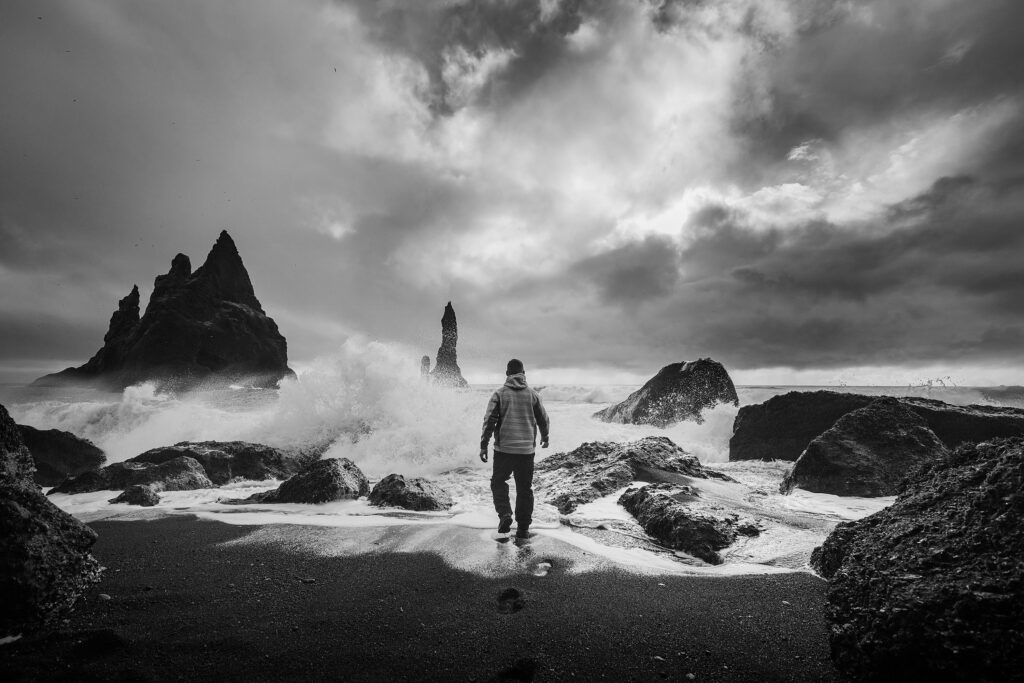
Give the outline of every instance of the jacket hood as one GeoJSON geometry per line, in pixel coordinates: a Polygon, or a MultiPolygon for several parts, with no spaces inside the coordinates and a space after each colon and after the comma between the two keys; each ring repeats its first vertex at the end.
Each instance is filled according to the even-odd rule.
{"type": "Polygon", "coordinates": [[[507,377],[504,386],[517,390],[524,389],[528,387],[525,376],[525,373],[517,373],[507,377]]]}

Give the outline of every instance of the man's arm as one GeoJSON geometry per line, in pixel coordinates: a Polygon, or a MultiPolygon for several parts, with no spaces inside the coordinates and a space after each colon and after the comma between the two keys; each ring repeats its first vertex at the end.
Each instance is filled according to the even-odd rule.
{"type": "Polygon", "coordinates": [[[480,458],[483,462],[487,462],[487,449],[492,435],[497,428],[500,418],[500,404],[499,393],[495,392],[490,399],[484,416],[480,448],[480,458]]]}
{"type": "Polygon", "coordinates": [[[547,448],[549,444],[549,429],[550,425],[548,416],[544,407],[542,400],[538,394],[534,391],[534,402],[533,406],[534,416],[541,434],[541,448],[547,448]]]}

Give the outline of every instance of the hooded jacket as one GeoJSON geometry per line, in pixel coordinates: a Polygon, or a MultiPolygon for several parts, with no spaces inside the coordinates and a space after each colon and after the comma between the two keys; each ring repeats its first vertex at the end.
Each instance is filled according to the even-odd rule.
{"type": "Polygon", "coordinates": [[[505,384],[491,396],[484,418],[480,449],[485,451],[493,433],[495,451],[508,454],[522,454],[527,455],[535,453],[536,434],[539,428],[542,439],[548,439],[549,427],[549,420],[539,394],[527,385],[524,372],[507,376],[505,384]]]}

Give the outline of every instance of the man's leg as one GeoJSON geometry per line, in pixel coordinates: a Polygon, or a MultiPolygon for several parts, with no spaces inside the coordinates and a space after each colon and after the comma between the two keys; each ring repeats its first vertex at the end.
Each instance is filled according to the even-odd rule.
{"type": "Polygon", "coordinates": [[[508,478],[513,474],[514,457],[506,454],[495,451],[493,455],[493,467],[490,485],[495,509],[500,518],[511,517],[512,511],[509,496],[508,478]]]}
{"type": "Polygon", "coordinates": [[[532,521],[532,516],[534,505],[534,496],[532,488],[534,469],[534,454],[510,456],[516,458],[513,472],[516,484],[516,496],[515,517],[518,529],[524,531],[529,527],[532,521]]]}

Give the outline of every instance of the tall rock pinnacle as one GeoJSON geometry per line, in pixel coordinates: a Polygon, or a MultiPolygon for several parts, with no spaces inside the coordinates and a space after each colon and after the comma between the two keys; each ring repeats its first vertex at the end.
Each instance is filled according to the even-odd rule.
{"type": "Polygon", "coordinates": [[[457,353],[456,348],[458,337],[458,331],[455,313],[450,301],[445,308],[441,321],[442,331],[442,341],[437,353],[435,366],[431,374],[435,382],[455,387],[468,387],[468,382],[462,377],[460,369],[457,363],[457,353]]]}
{"type": "Polygon", "coordinates": [[[174,388],[189,388],[200,384],[251,383],[260,386],[274,386],[281,378],[294,375],[287,365],[287,344],[273,320],[266,315],[255,295],[252,283],[233,240],[223,230],[201,267],[192,273],[190,258],[180,253],[175,256],[167,273],[156,277],[152,294],[144,315],[139,318],[139,293],[137,287],[119,303],[118,310],[113,314],[103,347],[84,365],[40,378],[35,384],[98,383],[115,389],[150,380],[174,388]]]}

